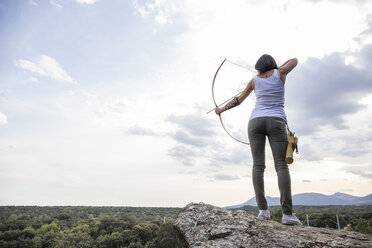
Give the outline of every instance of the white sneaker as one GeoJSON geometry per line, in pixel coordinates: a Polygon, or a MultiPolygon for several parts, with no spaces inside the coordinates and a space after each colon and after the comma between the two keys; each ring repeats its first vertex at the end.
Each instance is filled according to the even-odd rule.
{"type": "Polygon", "coordinates": [[[270,220],[271,218],[270,214],[270,210],[268,209],[266,210],[259,210],[259,212],[258,219],[265,220],[270,220]]]}
{"type": "Polygon", "coordinates": [[[291,215],[289,215],[283,214],[282,219],[282,224],[289,225],[303,225],[300,221],[295,215],[294,213],[291,215]]]}

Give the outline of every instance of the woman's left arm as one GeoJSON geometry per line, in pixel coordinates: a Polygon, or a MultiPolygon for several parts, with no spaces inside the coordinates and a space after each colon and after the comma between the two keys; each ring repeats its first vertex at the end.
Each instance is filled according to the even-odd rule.
{"type": "Polygon", "coordinates": [[[240,96],[235,97],[223,107],[222,108],[218,108],[218,106],[215,110],[215,113],[219,115],[223,112],[227,110],[235,107],[241,104],[249,95],[254,89],[254,79],[252,78],[246,87],[241,94],[238,95],[240,96]]]}

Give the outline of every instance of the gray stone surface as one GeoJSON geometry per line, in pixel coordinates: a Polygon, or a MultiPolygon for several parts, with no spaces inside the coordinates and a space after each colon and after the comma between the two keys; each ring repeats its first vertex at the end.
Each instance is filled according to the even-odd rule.
{"type": "Polygon", "coordinates": [[[183,209],[173,223],[174,227],[190,248],[196,247],[231,248],[235,247],[239,248],[252,247],[372,247],[372,237],[355,232],[330,230],[330,229],[301,226],[288,226],[272,221],[262,221],[242,210],[229,210],[203,203],[190,203],[183,209]]]}

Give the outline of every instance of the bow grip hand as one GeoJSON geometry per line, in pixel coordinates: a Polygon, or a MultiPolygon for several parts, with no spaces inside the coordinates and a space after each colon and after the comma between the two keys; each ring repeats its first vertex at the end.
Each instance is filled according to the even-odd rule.
{"type": "Polygon", "coordinates": [[[219,115],[223,112],[221,108],[217,107],[215,108],[215,112],[218,116],[219,115]]]}

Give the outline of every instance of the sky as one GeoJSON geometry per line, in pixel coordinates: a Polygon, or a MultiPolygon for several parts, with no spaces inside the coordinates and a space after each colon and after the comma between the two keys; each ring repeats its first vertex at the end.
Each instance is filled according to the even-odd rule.
{"type": "MultiPolygon", "coordinates": [[[[219,206],[239,204],[254,196],[251,174],[252,162],[250,147],[235,141],[224,132],[217,115],[205,113],[214,107],[211,90],[213,76],[224,58],[251,69],[261,54],[271,54],[279,65],[291,58],[297,57],[300,64],[287,76],[285,109],[289,126],[299,136],[299,152],[290,168],[293,194],[315,192],[329,195],[338,192],[361,196],[372,194],[372,71],[372,0],[234,0],[178,0],[0,0],[0,205],[57,205],[182,207],[191,202],[204,202],[219,206]]],[[[221,103],[242,90],[255,73],[226,61],[217,75],[215,86],[216,103],[221,103]]],[[[240,106],[222,114],[225,126],[234,137],[247,141],[247,124],[256,99],[253,92],[240,106]]],[[[265,190],[267,196],[279,196],[279,191],[270,148],[267,142],[266,151],[265,190]]]]}

